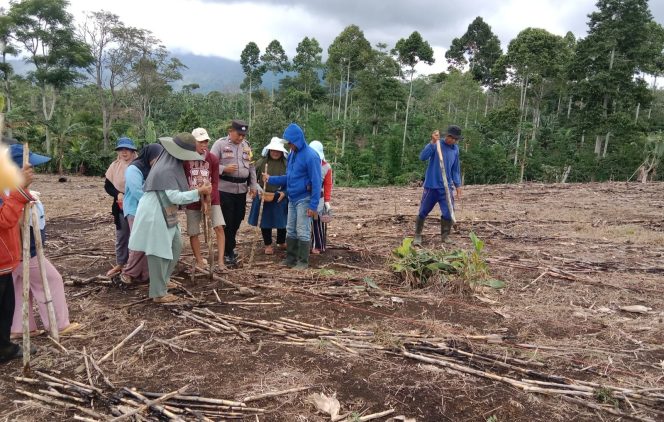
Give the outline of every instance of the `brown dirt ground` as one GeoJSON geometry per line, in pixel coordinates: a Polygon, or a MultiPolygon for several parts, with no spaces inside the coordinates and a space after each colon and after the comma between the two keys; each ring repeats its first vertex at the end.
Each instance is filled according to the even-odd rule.
{"type": "MultiPolygon", "coordinates": [[[[336,189],[333,196],[335,217],[329,228],[331,248],[323,255],[312,257],[312,271],[301,273],[276,268],[281,256],[265,256],[258,246],[255,266],[246,268],[252,241],[258,241],[254,229],[243,225],[239,238],[239,253],[245,260],[244,266],[223,276],[232,283],[251,288],[249,293],[199,277],[194,284],[181,270],[184,286],[195,296],[212,304],[216,288],[223,301],[281,302],[270,306],[218,305],[214,311],[243,317],[272,320],[282,316],[318,325],[388,333],[413,331],[451,338],[502,332],[509,340],[491,350],[496,353],[541,363],[549,373],[611,385],[661,387],[664,374],[664,184],[600,184],[467,186],[457,212],[453,246],[470,249],[469,231],[485,240],[492,275],[507,282],[505,290],[486,290],[464,298],[439,285],[411,291],[389,269],[390,251],[411,233],[421,194],[420,188],[336,189]],[[641,304],[654,309],[646,314],[626,313],[618,307],[641,304]],[[382,289],[381,295],[364,288],[368,276],[382,289]],[[540,274],[551,269],[569,279],[545,275],[531,284],[540,274]],[[547,347],[528,350],[516,345],[524,343],[547,347]],[[403,304],[389,300],[393,295],[403,298],[403,304]]],[[[45,337],[32,340],[40,349],[31,367],[61,372],[63,376],[87,382],[80,351],[84,348],[98,359],[145,320],[145,328],[101,366],[116,387],[136,387],[145,391],[169,392],[190,383],[190,390],[207,397],[235,399],[258,393],[312,385],[312,390],[337,395],[343,410],[366,414],[394,408],[395,413],[421,421],[499,420],[503,421],[617,420],[615,416],[575,405],[555,397],[524,392],[504,384],[390,355],[366,350],[357,357],[323,342],[316,348],[277,342],[282,339],[261,331],[251,332],[251,343],[233,335],[208,332],[180,340],[176,344],[197,352],[189,353],[163,346],[140,348],[153,337],[167,339],[200,325],[176,316],[172,308],[143,301],[148,292],[144,286],[128,289],[94,283],[66,287],[71,319],[84,327],[61,343],[71,354],[62,353],[45,337]]],[[[71,176],[62,184],[52,175],[39,175],[33,188],[42,192],[48,223],[47,255],[69,282],[104,274],[114,261],[114,236],[109,197],[103,192],[103,179],[71,176]]],[[[22,401],[13,377],[22,374],[19,361],[0,366],[0,420],[71,420],[72,412],[38,408],[22,401]]],[[[260,421],[328,421],[307,401],[308,391],[254,402],[268,411],[260,421]]],[[[438,248],[438,211],[434,211],[425,225],[425,247],[438,248]]],[[[187,245],[182,262],[192,259],[187,245]]]]}

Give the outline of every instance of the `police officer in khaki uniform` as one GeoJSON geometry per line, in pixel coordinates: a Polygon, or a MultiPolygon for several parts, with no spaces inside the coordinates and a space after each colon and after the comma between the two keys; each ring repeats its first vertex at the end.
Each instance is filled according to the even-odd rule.
{"type": "Polygon", "coordinates": [[[248,129],[247,123],[241,120],[233,120],[228,130],[228,136],[217,140],[211,149],[211,153],[215,154],[219,159],[219,187],[222,213],[226,224],[224,228],[225,236],[225,253],[224,260],[226,265],[233,266],[237,264],[237,256],[235,252],[236,242],[236,235],[241,223],[245,216],[247,191],[249,191],[250,197],[254,197],[257,191],[256,173],[252,161],[252,153],[249,144],[245,139],[248,129]]]}

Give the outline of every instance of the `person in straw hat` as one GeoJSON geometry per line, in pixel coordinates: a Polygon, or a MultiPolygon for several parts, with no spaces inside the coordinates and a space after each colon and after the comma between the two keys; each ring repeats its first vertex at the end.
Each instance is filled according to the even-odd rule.
{"type": "Polygon", "coordinates": [[[273,137],[268,145],[263,148],[262,157],[255,165],[259,187],[259,196],[254,198],[249,216],[248,223],[253,226],[257,226],[262,196],[265,196],[260,226],[265,247],[265,254],[271,256],[274,252],[272,234],[272,229],[276,229],[277,235],[276,242],[278,247],[285,249],[286,243],[286,230],[288,211],[288,203],[286,192],[276,185],[266,184],[265,192],[261,192],[264,181],[262,175],[267,165],[267,173],[273,176],[286,175],[287,159],[288,154],[284,146],[284,141],[277,137],[273,137]]]}
{"type": "Polygon", "coordinates": [[[176,301],[177,297],[168,293],[168,288],[172,286],[169,279],[178,261],[182,249],[182,245],[177,217],[178,205],[184,205],[199,201],[201,195],[210,195],[211,185],[207,184],[191,190],[183,168],[183,161],[204,160],[196,151],[196,139],[189,133],[181,133],[172,138],[163,136],[159,140],[164,149],[151,170],[143,186],[144,194],[139,202],[129,242],[129,249],[143,252],[147,255],[150,281],[149,288],[149,296],[155,303],[166,303],[176,301]]]}

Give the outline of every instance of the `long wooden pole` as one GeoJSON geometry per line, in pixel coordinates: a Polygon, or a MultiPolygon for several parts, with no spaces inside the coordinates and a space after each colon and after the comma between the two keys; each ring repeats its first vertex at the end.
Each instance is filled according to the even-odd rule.
{"type": "MultiPolygon", "coordinates": [[[[22,242],[22,256],[23,262],[22,271],[23,293],[22,316],[23,340],[22,346],[23,348],[23,371],[26,375],[30,370],[30,329],[29,325],[30,281],[30,242],[29,227],[31,203],[26,203],[23,211],[22,242]]],[[[26,142],[23,146],[23,169],[29,165],[29,144],[26,142]]]]}
{"type": "Polygon", "coordinates": [[[442,176],[445,192],[446,200],[450,214],[452,223],[456,222],[453,204],[452,203],[451,193],[449,189],[448,181],[446,173],[444,161],[444,157],[440,143],[442,142],[442,138],[436,142],[437,150],[442,176]]]}
{"type": "Polygon", "coordinates": [[[42,282],[47,309],[51,336],[54,340],[59,342],[59,329],[56,318],[55,311],[49,284],[46,273],[45,257],[39,224],[39,218],[37,208],[36,206],[32,206],[32,212],[33,230],[37,255],[40,274],[42,282]]]}
{"type": "MultiPolygon", "coordinates": [[[[259,206],[259,211],[258,216],[255,233],[260,238],[259,234],[261,226],[262,213],[263,211],[267,182],[264,178],[263,185],[263,193],[261,196],[261,200],[259,206]]],[[[253,264],[255,252],[255,248],[256,242],[253,242],[249,261],[249,268],[253,264]]],[[[264,173],[268,173],[268,164],[266,159],[264,173]]],[[[268,153],[269,155],[269,150],[268,153]]]]}

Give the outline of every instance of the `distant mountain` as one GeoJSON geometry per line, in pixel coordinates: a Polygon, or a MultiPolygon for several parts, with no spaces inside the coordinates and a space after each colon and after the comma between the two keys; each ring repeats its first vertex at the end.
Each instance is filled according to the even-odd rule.
{"type": "Polygon", "coordinates": [[[183,79],[172,83],[175,90],[179,90],[185,85],[196,83],[201,87],[195,92],[201,92],[206,93],[212,91],[219,91],[223,92],[238,91],[241,84],[244,78],[244,74],[241,66],[239,62],[219,57],[203,56],[185,53],[180,53],[172,55],[181,61],[188,68],[182,70],[183,79]]]}
{"type": "MultiPolygon", "coordinates": [[[[203,56],[186,53],[177,53],[172,56],[179,59],[187,68],[182,70],[182,80],[173,82],[172,85],[175,90],[180,90],[182,86],[197,83],[200,87],[195,92],[207,93],[211,91],[230,92],[239,91],[244,75],[242,68],[239,62],[224,58],[208,56],[203,56]]],[[[12,59],[7,61],[13,66],[15,74],[24,75],[35,68],[32,64],[26,64],[22,59],[12,59]]],[[[267,89],[271,88],[272,80],[272,74],[268,72],[263,77],[263,86],[267,89]]],[[[278,86],[278,82],[284,75],[278,75],[275,79],[275,86],[278,86]]]]}

